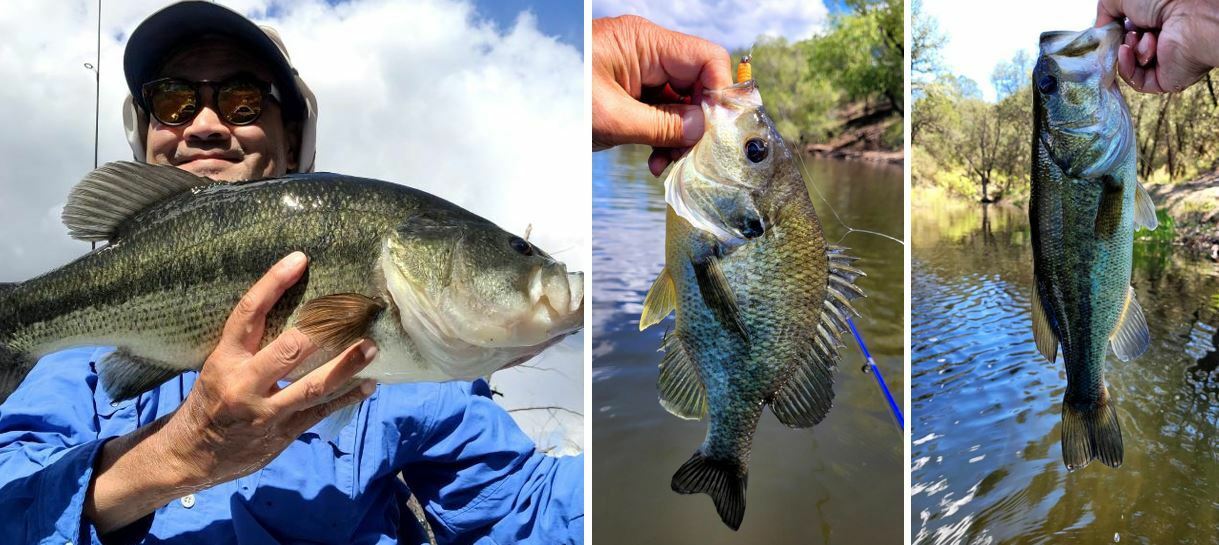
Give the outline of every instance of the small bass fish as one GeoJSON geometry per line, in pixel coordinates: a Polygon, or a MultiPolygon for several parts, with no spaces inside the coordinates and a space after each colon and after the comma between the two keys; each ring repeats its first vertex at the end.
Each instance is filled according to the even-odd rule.
{"type": "Polygon", "coordinates": [[[1095,458],[1112,468],[1122,464],[1123,448],[1118,418],[1104,380],[1105,359],[1110,347],[1122,362],[1138,357],[1148,348],[1151,335],[1131,284],[1133,233],[1137,227],[1157,228],[1154,204],[1136,178],[1135,140],[1130,114],[1116,83],[1116,57],[1123,33],[1120,23],[1078,32],[1049,32],[1041,34],[1039,56],[1033,72],[1034,122],[1030,216],[1033,247],[1035,290],[1032,299],[1032,318],[1036,347],[1052,363],[1061,347],[1068,380],[1062,406],[1062,454],[1068,469],[1079,469],[1095,458]]]}
{"type": "Polygon", "coordinates": [[[640,328],[647,328],[676,310],[675,328],[665,339],[658,384],[661,405],[682,419],[710,419],[706,440],[672,478],[672,490],[683,494],[704,493],[710,495],[723,522],[736,531],[743,520],[751,440],[766,405],[783,424],[801,428],[811,427],[825,418],[833,397],[832,376],[848,314],[855,312],[849,301],[864,294],[853,282],[864,273],[851,266],[853,258],[826,242],[806,186],[793,157],[765,111],[753,80],[707,94],[702,105],[707,127],[702,140],[672,168],[666,180],[666,264],[646,297],[640,328]]]}
{"type": "Polygon", "coordinates": [[[110,243],[60,268],[20,284],[0,285],[0,383],[11,389],[40,356],[69,347],[94,344],[118,347],[99,363],[101,385],[114,400],[131,398],[186,370],[199,369],[218,341],[227,317],[248,288],[278,260],[296,249],[311,258],[306,276],[284,294],[268,315],[263,345],[288,328],[297,327],[322,348],[289,376],[295,379],[322,364],[361,337],[371,338],[379,346],[379,356],[356,376],[386,383],[472,379],[529,359],[583,325],[583,278],[532,244],[441,198],[400,185],[327,173],[305,174],[241,183],[218,183],[172,167],[120,162],[97,168],[72,190],[62,216],[74,238],[110,243]]]}

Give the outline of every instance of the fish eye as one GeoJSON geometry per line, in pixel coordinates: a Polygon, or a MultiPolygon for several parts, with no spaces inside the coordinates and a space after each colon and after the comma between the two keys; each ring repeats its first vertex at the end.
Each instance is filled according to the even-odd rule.
{"type": "Polygon", "coordinates": [[[764,160],[768,154],[768,148],[765,141],[761,139],[755,138],[747,141],[745,145],[745,153],[747,158],[754,163],[758,163],[764,160]]]}
{"type": "Polygon", "coordinates": [[[1037,84],[1039,91],[1043,94],[1052,94],[1058,90],[1058,79],[1051,75],[1044,75],[1038,79],[1037,84]]]}
{"type": "Polygon", "coordinates": [[[513,250],[522,255],[526,256],[530,256],[534,254],[533,248],[530,243],[519,237],[514,236],[509,239],[509,244],[513,250]]]}

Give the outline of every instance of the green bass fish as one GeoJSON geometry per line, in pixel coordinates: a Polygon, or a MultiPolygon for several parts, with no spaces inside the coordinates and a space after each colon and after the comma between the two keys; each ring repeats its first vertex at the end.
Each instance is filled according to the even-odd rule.
{"type": "Polygon", "coordinates": [[[1150,339],[1147,323],[1130,284],[1134,230],[1140,226],[1153,230],[1157,224],[1154,205],[1136,178],[1135,139],[1130,115],[1116,82],[1116,56],[1123,34],[1120,23],[1078,32],[1046,32],[1040,36],[1040,54],[1033,72],[1034,124],[1030,218],[1033,245],[1035,292],[1032,298],[1033,330],[1038,351],[1052,363],[1061,346],[1068,381],[1062,405],[1062,454],[1068,469],[1082,468],[1095,458],[1112,468],[1120,465],[1124,456],[1118,417],[1104,381],[1105,359],[1110,346],[1122,362],[1139,356],[1147,349],[1150,339]]]}
{"type": "Polygon", "coordinates": [[[672,168],[666,180],[666,264],[646,298],[640,328],[647,328],[676,310],[675,328],[665,339],[658,384],[661,404],[671,413],[684,419],[710,419],[706,440],[672,478],[672,490],[683,494],[704,493],[710,495],[723,522],[736,531],[742,522],[752,437],[766,404],[783,424],[806,429],[821,421],[832,406],[832,376],[848,314],[855,312],[849,301],[864,294],[853,282],[862,272],[851,266],[853,259],[826,242],[799,168],[765,111],[753,80],[708,93],[702,105],[708,129],[698,144],[672,168]]]}
{"type": "Polygon", "coordinates": [[[4,397],[40,356],[76,345],[114,345],[118,349],[98,363],[101,385],[114,400],[128,399],[188,369],[199,369],[218,341],[227,317],[247,289],[278,260],[297,249],[311,258],[307,273],[269,312],[263,345],[287,328],[297,327],[322,348],[289,376],[295,379],[329,360],[356,339],[367,337],[378,343],[379,356],[356,376],[387,383],[473,379],[528,359],[583,326],[583,278],[528,242],[462,208],[427,193],[388,182],[321,173],[237,183],[218,183],[172,167],[113,162],[89,174],[71,193],[62,215],[74,238],[110,243],[63,267],[22,283],[0,286],[0,383],[4,397]]]}

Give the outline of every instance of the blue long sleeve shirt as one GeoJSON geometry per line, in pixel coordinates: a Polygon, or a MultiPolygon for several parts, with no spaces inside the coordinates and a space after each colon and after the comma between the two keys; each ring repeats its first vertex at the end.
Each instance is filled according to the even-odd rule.
{"type": "MultiPolygon", "coordinates": [[[[171,502],[143,521],[131,541],[150,543],[170,542],[264,544],[299,543],[428,543],[405,502],[411,493],[420,501],[438,543],[583,543],[583,457],[552,458],[539,453],[503,409],[491,401],[487,383],[475,382],[382,385],[359,406],[356,417],[330,442],[309,431],[296,439],[272,462],[254,473],[171,502]]],[[[62,351],[42,359],[0,409],[0,543],[102,543],[82,509],[96,458],[105,441],[131,432],[180,407],[198,375],[190,371],[132,400],[113,403],[99,386],[95,363],[111,349],[93,347],[62,351]]]]}

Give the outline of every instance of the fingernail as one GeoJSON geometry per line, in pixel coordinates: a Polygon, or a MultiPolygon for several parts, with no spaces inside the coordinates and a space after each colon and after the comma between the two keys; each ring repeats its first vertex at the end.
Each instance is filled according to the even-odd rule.
{"type": "Polygon", "coordinates": [[[296,267],[305,262],[306,258],[305,253],[296,250],[284,258],[281,262],[284,265],[290,267],[296,267]]]}
{"type": "Polygon", "coordinates": [[[1151,57],[1153,53],[1152,48],[1152,43],[1150,38],[1147,37],[1150,35],[1145,35],[1140,40],[1137,47],[1138,57],[1138,63],[1142,66],[1146,66],[1151,61],[1151,57]]]}
{"type": "Polygon", "coordinates": [[[374,357],[378,354],[378,347],[370,341],[366,341],[361,345],[360,350],[364,358],[365,363],[372,361],[374,357]]]}
{"type": "Polygon", "coordinates": [[[371,379],[363,381],[360,387],[360,392],[365,396],[371,395],[375,391],[376,387],[376,381],[371,379]]]}
{"type": "Polygon", "coordinates": [[[686,109],[682,114],[683,129],[683,142],[687,145],[691,146],[698,142],[705,130],[704,117],[700,107],[695,106],[686,109]]]}

